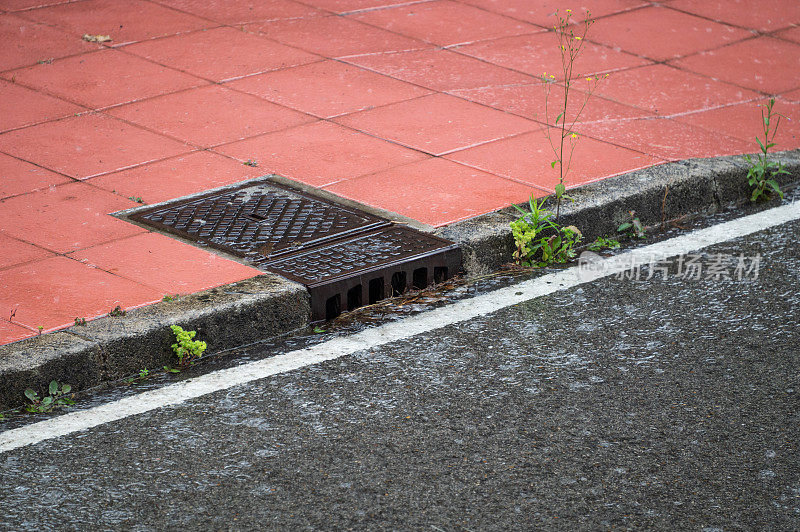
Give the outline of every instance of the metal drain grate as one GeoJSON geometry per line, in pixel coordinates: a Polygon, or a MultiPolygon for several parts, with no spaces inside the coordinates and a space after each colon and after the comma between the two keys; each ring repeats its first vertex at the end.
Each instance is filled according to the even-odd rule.
{"type": "Polygon", "coordinates": [[[139,211],[128,217],[143,224],[241,257],[259,269],[276,273],[306,285],[311,295],[312,320],[332,319],[344,310],[351,310],[403,292],[411,287],[422,288],[450,277],[461,269],[461,253],[455,243],[388,221],[363,211],[309,195],[268,180],[262,180],[235,188],[177,200],[139,211]]]}

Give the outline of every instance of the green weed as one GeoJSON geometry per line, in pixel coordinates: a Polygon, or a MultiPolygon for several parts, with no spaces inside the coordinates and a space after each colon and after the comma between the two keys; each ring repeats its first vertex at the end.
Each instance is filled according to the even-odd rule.
{"type": "Polygon", "coordinates": [[[75,404],[75,401],[68,396],[71,390],[71,386],[67,384],[60,385],[56,380],[50,382],[48,390],[49,395],[41,397],[33,389],[29,388],[24,391],[24,394],[32,404],[26,405],[25,409],[29,412],[34,413],[46,413],[57,407],[63,407],[75,404]]]}
{"type": "Polygon", "coordinates": [[[618,232],[630,237],[636,237],[642,239],[646,237],[646,230],[634,211],[628,211],[629,219],[618,226],[618,232]]]}
{"type": "Polygon", "coordinates": [[[553,218],[555,216],[553,212],[543,208],[544,200],[538,201],[532,197],[529,201],[530,212],[526,211],[515,205],[515,208],[523,215],[518,219],[510,224],[517,248],[513,255],[514,260],[523,266],[543,267],[556,263],[564,263],[575,257],[574,247],[580,242],[582,237],[581,232],[574,226],[561,227],[553,218]]]}
{"type": "Polygon", "coordinates": [[[256,160],[248,159],[247,161],[243,163],[246,166],[252,167],[256,167],[258,166],[258,162],[256,160]]]}
{"type": "Polygon", "coordinates": [[[179,365],[184,367],[192,364],[195,360],[200,358],[207,347],[206,342],[193,340],[196,335],[196,331],[185,331],[180,326],[172,325],[171,328],[176,337],[176,342],[171,346],[178,358],[179,365]]]}
{"type": "Polygon", "coordinates": [[[588,249],[592,251],[600,251],[604,249],[617,249],[621,247],[620,242],[614,239],[603,237],[597,237],[597,239],[592,243],[588,245],[588,249]]]}
{"type": "Polygon", "coordinates": [[[74,325],[77,326],[86,326],[86,319],[84,318],[80,318],[76,317],[74,321],[74,325]]]}
{"type": "Polygon", "coordinates": [[[109,313],[109,316],[117,317],[121,317],[126,315],[126,310],[122,309],[120,305],[118,305],[112,309],[109,313]]]}
{"type": "Polygon", "coordinates": [[[775,99],[771,98],[762,111],[762,127],[764,135],[764,141],[756,136],[761,152],[754,161],[750,155],[744,155],[745,161],[750,165],[747,176],[749,185],[753,188],[750,201],[754,202],[762,198],[768,198],[772,192],[777,193],[782,200],[783,194],[776,179],[778,175],[790,173],[785,169],[784,164],[769,160],[768,150],[775,146],[774,140],[782,115],[773,111],[775,99]]]}

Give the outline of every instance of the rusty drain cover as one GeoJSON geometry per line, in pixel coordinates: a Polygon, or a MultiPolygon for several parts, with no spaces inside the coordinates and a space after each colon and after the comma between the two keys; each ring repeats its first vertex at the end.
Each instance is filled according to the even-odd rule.
{"type": "Polygon", "coordinates": [[[312,320],[333,319],[343,310],[351,310],[403,292],[411,287],[422,288],[450,277],[461,269],[461,254],[456,244],[390,221],[352,207],[348,207],[295,190],[267,179],[258,182],[187,198],[181,198],[131,214],[129,218],[156,229],[234,254],[259,269],[276,273],[305,285],[311,293],[312,320]]]}

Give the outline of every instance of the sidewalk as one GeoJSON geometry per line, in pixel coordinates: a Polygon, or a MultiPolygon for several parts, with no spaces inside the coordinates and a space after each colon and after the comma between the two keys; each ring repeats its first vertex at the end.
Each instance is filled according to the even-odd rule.
{"type": "MultiPolygon", "coordinates": [[[[0,247],[0,345],[108,314],[116,305],[126,310],[160,301],[167,294],[185,294],[257,276],[259,271],[115,218],[107,214],[273,173],[437,227],[470,218],[550,192],[557,180],[545,134],[543,91],[536,76],[557,70],[559,59],[550,14],[564,2],[519,0],[435,0],[409,3],[392,0],[174,0],[84,1],[0,0],[0,247]],[[108,35],[114,40],[103,44],[84,42],[82,34],[108,35]]],[[[572,7],[588,6],[596,20],[578,66],[582,74],[607,73],[584,113],[568,186],[572,187],[667,161],[755,152],[762,104],[775,95],[777,111],[792,119],[782,121],[775,150],[800,148],[800,4],[787,0],[762,1],[672,0],[655,3],[632,0],[586,0],[572,7]]]]}

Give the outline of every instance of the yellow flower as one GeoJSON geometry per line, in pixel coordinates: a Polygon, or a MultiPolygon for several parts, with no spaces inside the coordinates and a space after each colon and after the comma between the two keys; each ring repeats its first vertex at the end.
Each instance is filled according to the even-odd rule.
{"type": "Polygon", "coordinates": [[[572,11],[571,9],[567,9],[566,12],[567,13],[571,13],[572,11]]]}
{"type": "Polygon", "coordinates": [[[574,139],[578,137],[579,136],[575,133],[573,133],[569,136],[574,139]]]}
{"type": "Polygon", "coordinates": [[[582,37],[575,37],[575,40],[582,40],[582,37]]]}

